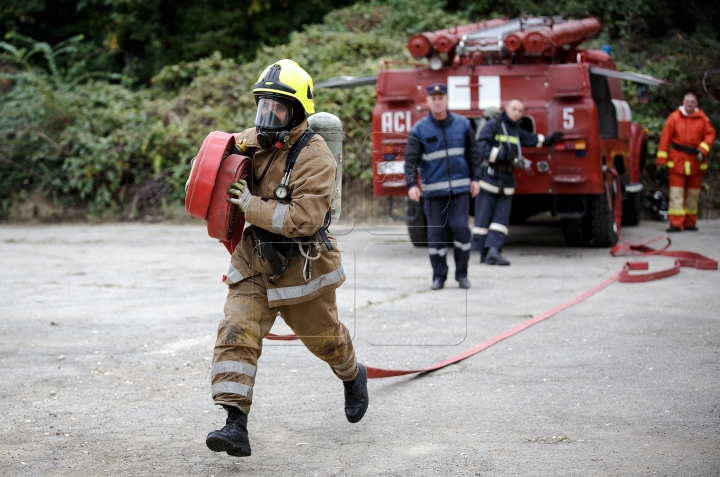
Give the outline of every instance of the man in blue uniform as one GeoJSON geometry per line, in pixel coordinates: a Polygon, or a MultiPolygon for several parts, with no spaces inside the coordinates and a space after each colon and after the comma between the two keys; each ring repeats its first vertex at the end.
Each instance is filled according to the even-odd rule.
{"type": "Polygon", "coordinates": [[[481,252],[480,262],[492,265],[510,265],[509,261],[504,258],[501,253],[507,234],[515,183],[513,171],[515,167],[526,168],[529,161],[522,156],[522,147],[534,147],[551,146],[562,136],[562,132],[556,132],[547,138],[541,134],[535,134],[520,128],[519,122],[524,112],[524,103],[519,99],[511,99],[500,116],[492,119],[483,127],[478,138],[480,153],[483,161],[480,185],[481,190],[476,200],[475,209],[475,225],[473,229],[473,249],[481,252]]]}
{"type": "Polygon", "coordinates": [[[430,110],[428,115],[420,120],[412,127],[406,148],[405,173],[409,199],[418,202],[422,196],[428,230],[428,247],[433,273],[432,290],[438,290],[444,287],[448,272],[447,259],[448,231],[452,232],[454,239],[455,277],[461,288],[468,289],[470,285],[467,275],[471,246],[471,233],[468,224],[469,200],[479,194],[480,156],[471,125],[468,119],[448,111],[447,87],[443,84],[434,84],[427,87],[427,104],[430,110]],[[421,177],[420,187],[418,183],[418,170],[421,177]]]}

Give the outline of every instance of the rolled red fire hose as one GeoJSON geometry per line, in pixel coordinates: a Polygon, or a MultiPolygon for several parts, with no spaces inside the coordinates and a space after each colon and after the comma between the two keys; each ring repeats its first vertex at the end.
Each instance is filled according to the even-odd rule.
{"type": "Polygon", "coordinates": [[[235,143],[235,136],[215,130],[206,137],[193,164],[184,207],[192,216],[206,221],[209,236],[220,240],[231,254],[241,239],[245,221],[244,215],[236,205],[227,202],[228,196],[227,191],[233,183],[240,179],[246,180],[251,186],[252,162],[249,157],[230,153],[235,143]]]}

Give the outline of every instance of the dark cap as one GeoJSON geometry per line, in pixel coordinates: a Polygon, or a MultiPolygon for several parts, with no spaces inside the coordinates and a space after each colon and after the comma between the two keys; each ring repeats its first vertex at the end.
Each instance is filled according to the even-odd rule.
{"type": "Polygon", "coordinates": [[[447,89],[446,85],[441,83],[436,83],[438,84],[433,84],[427,87],[427,93],[428,95],[437,94],[447,94],[447,89]]]}

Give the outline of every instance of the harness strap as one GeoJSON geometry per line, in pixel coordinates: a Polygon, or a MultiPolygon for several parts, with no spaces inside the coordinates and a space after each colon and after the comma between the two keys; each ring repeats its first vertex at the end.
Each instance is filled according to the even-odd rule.
{"type": "Polygon", "coordinates": [[[308,126],[296,143],[292,147],[288,155],[283,181],[285,185],[289,184],[290,176],[301,150],[306,146],[315,133],[312,129],[308,126]]]}

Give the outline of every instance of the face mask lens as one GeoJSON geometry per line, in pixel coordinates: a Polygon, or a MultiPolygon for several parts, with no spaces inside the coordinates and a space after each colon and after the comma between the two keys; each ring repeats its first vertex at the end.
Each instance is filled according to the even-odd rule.
{"type": "Polygon", "coordinates": [[[258,102],[258,107],[254,125],[259,128],[278,129],[282,128],[290,123],[291,117],[290,107],[277,100],[269,98],[260,98],[258,102]]]}

